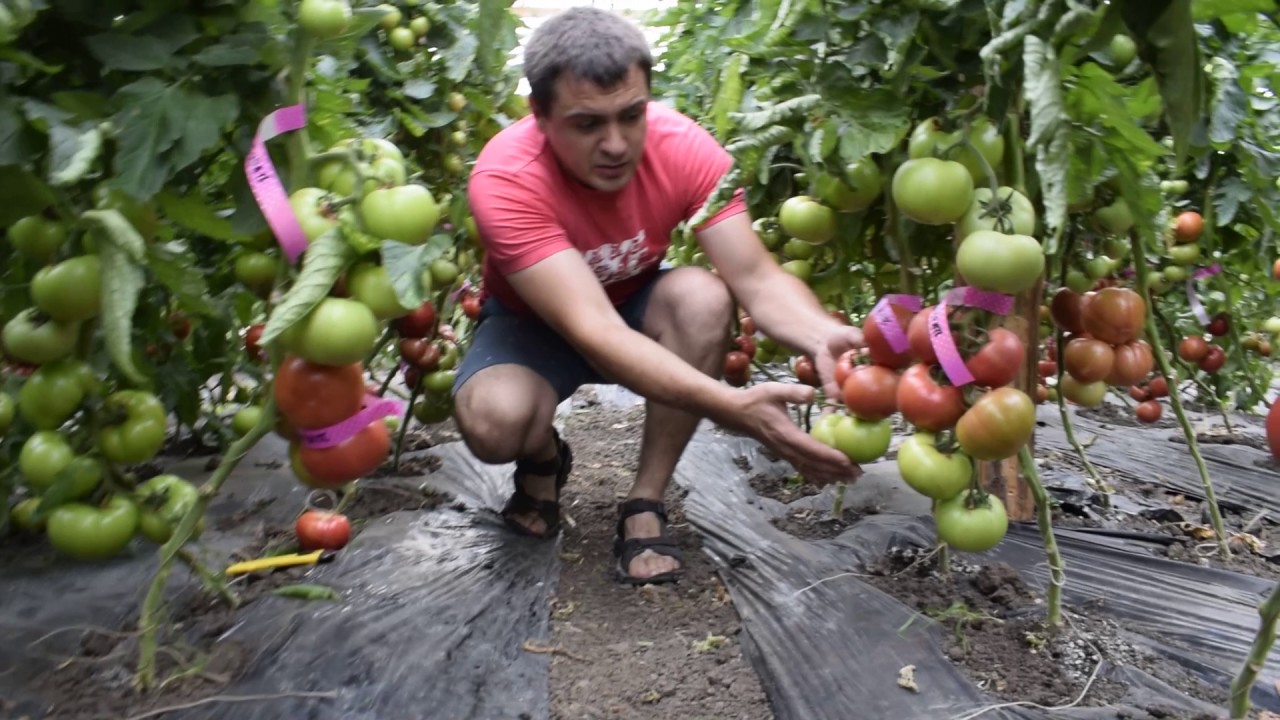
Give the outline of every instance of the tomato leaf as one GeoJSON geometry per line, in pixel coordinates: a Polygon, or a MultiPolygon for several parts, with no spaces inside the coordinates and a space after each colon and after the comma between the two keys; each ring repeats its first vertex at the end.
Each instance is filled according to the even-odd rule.
{"type": "Polygon", "coordinates": [[[841,118],[847,125],[840,134],[838,147],[840,155],[846,164],[856,163],[869,153],[884,153],[894,148],[902,141],[910,127],[910,108],[888,90],[861,90],[851,97],[840,99],[841,118]]]}
{"type": "Polygon", "coordinates": [[[32,515],[32,520],[36,522],[46,519],[51,512],[59,507],[75,500],[76,491],[85,484],[85,473],[94,473],[94,465],[96,461],[85,459],[76,459],[61,469],[57,474],[51,486],[42,493],[40,502],[35,509],[32,515]]]}
{"type": "Polygon", "coordinates": [[[37,139],[38,135],[29,128],[20,109],[19,99],[12,97],[0,97],[0,165],[19,165],[27,162],[29,158],[37,153],[39,148],[37,139]]]}
{"type": "Polygon", "coordinates": [[[265,344],[273,341],[299,320],[306,316],[330,291],[341,274],[355,257],[355,253],[338,228],[334,228],[323,234],[307,247],[298,278],[272,312],[265,326],[260,342],[265,344]]]}
{"type": "Polygon", "coordinates": [[[92,54],[109,69],[140,72],[164,69],[170,64],[175,49],[170,42],[155,36],[111,34],[100,34],[86,38],[85,43],[92,54]]]}
{"type": "Polygon", "coordinates": [[[462,35],[456,39],[448,49],[442,53],[445,65],[445,78],[455,83],[464,79],[473,65],[479,46],[479,42],[474,33],[462,35]]]}
{"type": "MultiPolygon", "coordinates": [[[[37,213],[52,205],[55,201],[52,191],[44,182],[27,170],[17,165],[4,165],[0,162],[0,227],[7,227],[19,218],[37,213]]],[[[20,296],[24,294],[14,292],[9,295],[20,296]]]]}
{"type": "Polygon", "coordinates": [[[235,231],[230,221],[222,217],[197,194],[179,195],[175,192],[166,190],[155,197],[161,211],[166,218],[185,228],[201,235],[220,240],[236,240],[244,235],[235,231]]]}
{"type": "Polygon", "coordinates": [[[741,53],[734,53],[726,64],[720,78],[719,89],[711,106],[710,113],[714,125],[716,136],[722,140],[726,138],[732,126],[729,113],[737,111],[741,106],[744,88],[742,74],[742,65],[749,59],[741,53]]]}
{"type": "Polygon", "coordinates": [[[59,124],[51,129],[49,139],[48,179],[51,185],[58,187],[69,185],[83,179],[89,172],[101,153],[103,142],[103,134],[97,124],[64,126],[59,124]]]}
{"type": "Polygon", "coordinates": [[[760,130],[801,117],[822,104],[823,100],[821,95],[812,94],[801,96],[784,101],[765,109],[749,113],[730,113],[730,119],[734,121],[739,132],[746,133],[760,130]]]}
{"type": "Polygon", "coordinates": [[[1045,224],[1049,234],[1044,243],[1046,253],[1053,254],[1067,224],[1068,202],[1068,179],[1070,167],[1069,130],[1061,88],[1062,82],[1057,58],[1051,46],[1035,35],[1029,35],[1024,41],[1024,91],[1031,117],[1031,127],[1027,145],[1035,150],[1036,170],[1040,180],[1042,200],[1045,210],[1045,224]]]}
{"type": "Polygon", "coordinates": [[[1165,116],[1173,138],[1177,164],[1181,165],[1188,152],[1192,130],[1204,117],[1205,79],[1201,54],[1191,13],[1191,0],[1125,0],[1120,3],[1122,15],[1137,42],[1139,55],[1152,66],[1165,104],[1165,116]]]}
{"type": "Polygon", "coordinates": [[[315,584],[294,584],[280,587],[272,591],[273,595],[290,598],[319,601],[324,600],[342,602],[342,596],[331,587],[315,584]]]}
{"type": "Polygon", "coordinates": [[[1210,142],[1214,143],[1219,149],[1224,149],[1236,140],[1237,133],[1248,113],[1248,100],[1239,84],[1239,73],[1235,65],[1225,58],[1216,57],[1209,60],[1210,74],[1213,86],[1208,133],[1210,142]]]}
{"type": "Polygon", "coordinates": [[[213,315],[217,313],[217,309],[209,300],[209,290],[201,270],[193,264],[190,253],[179,253],[157,245],[147,247],[147,266],[158,281],[162,284],[176,297],[183,308],[200,314],[213,315]]]}
{"type": "Polygon", "coordinates": [[[1213,20],[1229,15],[1241,13],[1274,13],[1277,9],[1276,0],[1192,0],[1192,16],[1195,21],[1202,22],[1213,20]]]}
{"type": "Polygon", "coordinates": [[[1217,226],[1222,227],[1229,226],[1235,219],[1238,211],[1242,204],[1250,201],[1253,197],[1253,191],[1242,179],[1234,175],[1225,176],[1215,189],[1213,198],[1215,214],[1215,222],[1217,226]]]}
{"type": "Polygon", "coordinates": [[[146,250],[146,242],[118,210],[87,210],[80,218],[99,229],[102,284],[101,319],[107,351],[118,370],[131,382],[137,385],[145,385],[146,379],[134,363],[131,340],[133,318],[139,296],[145,285],[145,277],[141,266],[146,250]]]}
{"type": "Polygon", "coordinates": [[[426,244],[415,246],[392,241],[383,241],[381,248],[382,264],[385,268],[398,300],[403,307],[418,308],[427,298],[430,290],[423,285],[422,276],[432,262],[441,257],[453,246],[453,238],[444,234],[438,234],[431,237],[426,244]]]}

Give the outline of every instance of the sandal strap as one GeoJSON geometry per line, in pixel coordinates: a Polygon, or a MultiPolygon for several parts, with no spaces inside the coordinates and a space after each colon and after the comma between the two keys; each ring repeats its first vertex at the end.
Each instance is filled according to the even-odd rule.
{"type": "Polygon", "coordinates": [[[622,526],[626,519],[635,515],[646,513],[653,513],[657,515],[664,526],[668,522],[664,502],[643,498],[634,498],[619,503],[618,508],[619,518],[618,523],[619,529],[617,534],[622,535],[622,526]]]}
{"type": "Polygon", "coordinates": [[[540,461],[535,461],[525,458],[517,460],[515,470],[516,475],[559,476],[566,459],[568,446],[562,439],[557,430],[553,427],[552,432],[557,451],[556,456],[548,460],[540,461]]]}
{"type": "MultiPolygon", "coordinates": [[[[559,527],[560,507],[558,501],[538,499],[525,492],[521,487],[517,486],[514,493],[510,496],[501,514],[508,522],[513,515],[525,515],[529,513],[534,513],[541,519],[546,529],[541,535],[546,535],[552,533],[559,527]]],[[[528,534],[539,535],[524,530],[524,526],[518,523],[513,523],[528,534]]]]}
{"type": "Polygon", "coordinates": [[[664,536],[645,538],[632,538],[615,542],[615,554],[620,560],[620,564],[625,572],[635,558],[647,551],[675,559],[683,566],[685,562],[683,551],[671,536],[664,536]]]}

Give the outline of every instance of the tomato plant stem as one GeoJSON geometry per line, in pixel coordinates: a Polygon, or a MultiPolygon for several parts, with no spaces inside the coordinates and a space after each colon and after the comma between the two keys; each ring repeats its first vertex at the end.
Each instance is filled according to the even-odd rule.
{"type": "Polygon", "coordinates": [[[178,558],[199,577],[206,592],[219,595],[233,609],[239,606],[240,600],[238,596],[222,578],[207,567],[188,549],[184,548],[178,551],[178,558]]]}
{"type": "Polygon", "coordinates": [[[173,563],[193,534],[208,505],[247,453],[276,425],[276,409],[274,395],[269,395],[257,424],[246,434],[231,445],[211,477],[201,488],[198,499],[177,524],[171,537],[159,550],[160,564],[144,598],[139,619],[139,662],[134,684],[140,689],[145,690],[154,687],[159,626],[158,614],[163,600],[164,592],[173,563]]]}
{"type": "MultiPolygon", "coordinates": [[[[308,33],[297,28],[295,33],[284,101],[288,106],[306,102],[305,86],[306,74],[312,60],[315,39],[308,33]]],[[[309,139],[305,131],[289,133],[286,145],[289,165],[289,191],[296,190],[306,184],[310,169],[308,159],[310,152],[309,139]]]]}
{"type": "Polygon", "coordinates": [[[405,436],[410,423],[409,422],[413,407],[419,395],[421,383],[417,383],[411,388],[410,397],[407,404],[407,408],[405,416],[399,427],[395,446],[395,450],[393,462],[393,469],[398,470],[400,465],[400,460],[405,436]]]}
{"type": "Polygon", "coordinates": [[[1258,675],[1264,667],[1268,656],[1275,641],[1277,620],[1280,615],[1280,583],[1278,583],[1264,602],[1259,606],[1260,626],[1252,644],[1250,653],[1239,673],[1233,681],[1230,688],[1230,717],[1234,720],[1245,718],[1250,712],[1250,692],[1258,675]]]}
{"type": "MultiPolygon", "coordinates": [[[[1186,439],[1189,450],[1196,464],[1201,480],[1220,554],[1226,560],[1231,554],[1228,544],[1221,512],[1207,468],[1199,449],[1196,434],[1187,417],[1178,392],[1171,392],[1168,397],[1186,439]]],[[[1137,291],[1146,302],[1145,330],[1159,369],[1169,387],[1177,389],[1176,375],[1166,352],[1156,321],[1155,302],[1148,291],[1147,273],[1138,271],[1134,278],[1137,291]]],[[[1145,250],[1140,236],[1132,235],[1131,240],[1134,267],[1146,268],[1145,250]]]]}
{"type": "Polygon", "coordinates": [[[1018,109],[1007,117],[1005,126],[1006,162],[1006,169],[1010,174],[1010,184],[1017,192],[1027,195],[1026,176],[1023,142],[1020,132],[1023,102],[1020,98],[1017,102],[1018,109]]]}
{"type": "Polygon", "coordinates": [[[1024,445],[1018,454],[1023,474],[1036,502],[1037,512],[1037,523],[1044,545],[1049,567],[1049,577],[1046,600],[1047,608],[1047,624],[1053,629],[1061,626],[1061,594],[1065,579],[1064,564],[1057,545],[1052,525],[1052,512],[1047,493],[1039,478],[1033,457],[1028,446],[1024,445]]]}
{"type": "Polygon", "coordinates": [[[843,482],[838,482],[834,492],[834,498],[832,510],[832,517],[838,520],[842,518],[843,514],[843,508],[847,484],[843,482]]]}

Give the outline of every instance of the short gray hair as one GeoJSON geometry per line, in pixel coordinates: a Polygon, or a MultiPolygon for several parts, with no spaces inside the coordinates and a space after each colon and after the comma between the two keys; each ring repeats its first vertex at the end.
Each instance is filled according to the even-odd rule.
{"type": "Polygon", "coordinates": [[[530,97],[535,112],[548,112],[554,100],[554,83],[563,72],[607,89],[615,86],[625,78],[632,68],[637,66],[644,72],[647,83],[651,81],[653,60],[646,38],[636,25],[617,14],[592,7],[574,7],[552,16],[534,31],[524,51],[525,74],[530,86],[530,97]]]}

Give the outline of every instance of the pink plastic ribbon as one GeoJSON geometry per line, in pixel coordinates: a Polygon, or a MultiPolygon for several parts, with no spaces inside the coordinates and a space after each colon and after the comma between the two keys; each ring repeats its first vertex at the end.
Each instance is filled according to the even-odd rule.
{"type": "Polygon", "coordinates": [[[881,331],[893,352],[901,353],[907,350],[909,346],[908,337],[891,308],[892,304],[918,313],[922,306],[922,300],[919,296],[906,294],[890,294],[882,297],[873,308],[870,315],[881,331]]]}
{"type": "Polygon", "coordinates": [[[1007,315],[1013,308],[1014,300],[1012,296],[994,292],[977,290],[970,287],[953,288],[935,307],[929,317],[929,331],[931,343],[940,365],[953,385],[959,387],[972,383],[974,379],[960,354],[950,330],[948,319],[948,305],[975,307],[999,315],[1007,315]]]}
{"type": "Polygon", "coordinates": [[[384,398],[372,394],[366,395],[363,407],[358,413],[347,419],[330,427],[300,432],[302,445],[313,448],[324,448],[336,446],[357,434],[372,423],[385,417],[402,414],[404,408],[403,403],[393,398],[384,398]]]}
{"type": "Polygon", "coordinates": [[[308,241],[289,203],[288,197],[265,145],[266,141],[288,132],[299,130],[306,126],[306,111],[302,104],[280,108],[262,119],[244,163],[245,172],[252,193],[278,242],[292,264],[307,249],[308,241]]]}
{"type": "Polygon", "coordinates": [[[1208,267],[1199,269],[1193,272],[1186,282],[1186,291],[1189,305],[1191,310],[1202,326],[1207,326],[1211,323],[1211,319],[1198,297],[1195,284],[1198,280],[1215,275],[1221,272],[1221,267],[1218,263],[1208,267]]]}

